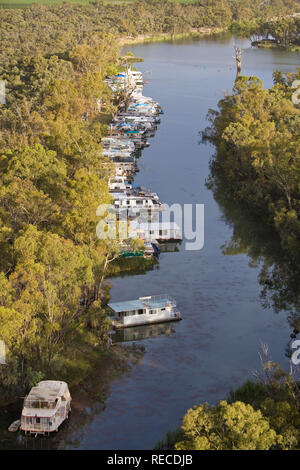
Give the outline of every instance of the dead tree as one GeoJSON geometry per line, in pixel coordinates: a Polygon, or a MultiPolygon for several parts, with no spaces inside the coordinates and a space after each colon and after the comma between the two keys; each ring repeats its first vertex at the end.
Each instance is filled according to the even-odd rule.
{"type": "Polygon", "coordinates": [[[235,56],[232,57],[236,60],[237,72],[237,78],[241,75],[242,61],[242,52],[241,48],[240,48],[235,45],[234,47],[235,51],[235,56]]]}

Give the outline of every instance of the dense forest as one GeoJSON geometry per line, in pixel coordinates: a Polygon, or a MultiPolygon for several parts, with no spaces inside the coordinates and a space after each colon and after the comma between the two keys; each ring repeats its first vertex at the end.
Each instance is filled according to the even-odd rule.
{"type": "Polygon", "coordinates": [[[300,51],[300,14],[293,14],[295,15],[283,16],[266,20],[262,18],[258,18],[250,20],[244,20],[240,22],[233,21],[230,27],[232,33],[245,36],[248,36],[251,41],[253,46],[264,47],[274,47],[287,49],[293,51],[300,51]]]}
{"type": "MultiPolygon", "coordinates": [[[[96,210],[99,205],[110,201],[107,183],[112,171],[110,161],[101,156],[101,137],[108,132],[107,125],[117,105],[104,81],[106,76],[120,70],[122,63],[119,57],[118,42],[119,37],[145,34],[186,32],[206,26],[227,29],[233,20],[251,19],[258,15],[265,18],[276,15],[285,15],[294,11],[296,3],[277,0],[263,4],[258,0],[206,0],[189,4],[181,4],[168,1],[149,0],[121,5],[105,4],[99,1],[83,6],[67,4],[52,7],[37,5],[24,9],[0,10],[1,29],[0,76],[6,86],[6,103],[0,105],[0,161],[1,175],[0,198],[0,338],[5,341],[7,349],[7,364],[0,367],[1,387],[8,394],[22,392],[44,376],[51,377],[58,373],[66,380],[75,369],[77,378],[91,367],[89,351],[95,347],[97,351],[106,350],[108,325],[103,308],[108,294],[103,284],[108,261],[117,257],[118,246],[98,240],[96,236],[96,210]]],[[[297,165],[296,157],[299,147],[294,137],[299,129],[299,110],[290,103],[290,85],[278,75],[275,88],[269,93],[255,80],[237,82],[236,95],[224,100],[222,115],[217,121],[216,139],[230,123],[225,118],[232,120],[232,130],[225,131],[224,140],[233,153],[228,153],[228,161],[238,169],[237,185],[244,184],[239,198],[246,194],[263,207],[279,231],[288,250],[299,252],[299,229],[296,176],[291,176],[290,167],[297,165]],[[238,142],[239,131],[234,131],[234,125],[265,132],[260,126],[267,125],[270,139],[268,149],[249,161],[248,148],[238,142]],[[249,176],[257,182],[258,193],[252,194],[247,183],[249,176]],[[268,189],[274,194],[274,204],[268,200],[268,189]],[[283,152],[272,154],[275,143],[283,152]],[[230,157],[238,151],[242,153],[238,159],[230,157]],[[249,107],[248,96],[253,96],[253,106],[249,107]],[[277,159],[279,167],[272,166],[272,158],[277,159]],[[262,104],[267,105],[268,115],[262,104]]]]}
{"type": "Polygon", "coordinates": [[[1,385],[11,390],[26,388],[45,374],[51,375],[52,370],[61,370],[75,362],[80,376],[80,368],[89,368],[84,357],[85,343],[104,348],[106,344],[107,323],[101,309],[101,300],[105,294],[101,286],[105,261],[115,247],[97,239],[96,234],[97,217],[96,210],[100,203],[110,202],[107,183],[112,170],[109,161],[101,157],[101,137],[106,131],[105,119],[112,112],[113,102],[103,79],[116,68],[118,61],[118,47],[111,36],[98,35],[60,55],[25,57],[16,56],[2,74],[6,84],[7,96],[6,104],[0,107],[1,182],[0,193],[0,243],[1,247],[0,310],[0,336],[7,346],[7,365],[1,367],[1,385]]]}
{"type": "Polygon", "coordinates": [[[247,20],[260,19],[265,21],[269,18],[288,15],[297,10],[298,3],[293,0],[274,0],[263,3],[259,0],[204,0],[186,4],[177,3],[170,0],[141,0],[133,3],[117,4],[107,4],[102,1],[93,2],[87,5],[74,5],[65,3],[59,6],[52,6],[35,5],[30,8],[22,9],[6,9],[0,10],[0,20],[1,24],[0,35],[1,46],[0,63],[5,64],[8,59],[18,57],[22,55],[33,55],[38,51],[42,50],[44,54],[55,53],[61,53],[86,40],[91,34],[106,33],[112,34],[115,38],[123,36],[134,37],[140,35],[168,33],[172,35],[198,29],[202,27],[229,28],[232,22],[239,22],[247,20]]]}
{"type": "Polygon", "coordinates": [[[263,220],[271,225],[280,237],[282,249],[289,255],[290,259],[295,265],[300,266],[300,148],[300,114],[297,85],[300,75],[300,70],[295,74],[289,74],[285,77],[279,72],[274,71],[274,86],[270,89],[265,89],[261,80],[255,77],[239,77],[236,81],[232,95],[224,97],[219,103],[220,112],[211,110],[209,115],[212,125],[204,134],[216,145],[217,153],[211,164],[211,185],[213,189],[222,183],[224,189],[233,199],[244,203],[263,220]]]}

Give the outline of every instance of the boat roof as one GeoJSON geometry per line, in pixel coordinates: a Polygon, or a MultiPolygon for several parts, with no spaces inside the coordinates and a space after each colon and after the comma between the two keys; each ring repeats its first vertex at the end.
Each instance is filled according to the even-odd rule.
{"type": "Polygon", "coordinates": [[[142,301],[138,300],[129,300],[131,301],[126,301],[111,303],[108,304],[109,307],[117,313],[126,311],[130,311],[140,309],[144,309],[145,305],[142,301]]]}
{"type": "Polygon", "coordinates": [[[36,386],[32,388],[27,397],[27,399],[31,400],[46,401],[51,401],[58,397],[62,396],[66,390],[67,386],[66,382],[60,381],[56,381],[48,380],[39,382],[36,386]]]}
{"type": "Polygon", "coordinates": [[[145,307],[156,308],[161,308],[165,307],[169,303],[175,303],[174,299],[172,299],[167,295],[154,295],[156,296],[142,297],[137,300],[133,300],[111,303],[109,303],[108,306],[117,313],[134,310],[141,309],[145,309],[145,307]]]}

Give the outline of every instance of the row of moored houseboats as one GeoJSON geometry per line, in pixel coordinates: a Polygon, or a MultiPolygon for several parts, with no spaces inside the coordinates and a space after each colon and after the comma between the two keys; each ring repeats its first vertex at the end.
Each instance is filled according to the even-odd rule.
{"type": "MultiPolygon", "coordinates": [[[[162,222],[159,214],[165,210],[165,206],[159,199],[158,195],[147,188],[141,186],[137,186],[133,183],[134,175],[138,170],[137,162],[142,149],[150,145],[148,139],[154,136],[160,121],[163,111],[159,103],[150,98],[143,95],[143,88],[144,82],[142,73],[128,68],[126,72],[107,78],[106,82],[113,92],[122,92],[130,96],[128,102],[115,118],[111,125],[111,135],[102,139],[103,155],[111,158],[115,165],[115,178],[110,181],[109,189],[114,201],[114,210],[118,220],[124,219],[128,225],[128,231],[126,235],[129,239],[140,239],[144,245],[143,255],[157,255],[160,251],[160,244],[171,241],[181,242],[181,231],[175,222],[162,222]]],[[[114,327],[119,328],[177,320],[181,319],[180,313],[176,310],[176,301],[167,295],[146,296],[135,300],[111,303],[108,305],[110,318],[114,327]]],[[[123,245],[123,255],[128,256],[137,255],[126,246],[128,239],[120,240],[123,245]]]]}
{"type": "MultiPolygon", "coordinates": [[[[143,148],[150,146],[148,139],[154,136],[163,113],[160,105],[151,98],[143,96],[143,78],[142,73],[129,68],[123,73],[107,78],[106,82],[113,92],[125,91],[130,94],[130,102],[124,109],[120,109],[118,114],[112,122],[110,135],[102,139],[103,156],[110,158],[115,166],[115,176],[109,181],[109,190],[113,200],[113,210],[118,221],[127,220],[128,228],[125,238],[120,240],[122,247],[122,256],[154,256],[159,254],[161,244],[167,242],[181,242],[181,232],[175,222],[161,222],[158,215],[165,209],[164,204],[160,202],[158,195],[146,188],[133,184],[134,175],[138,170],[137,162],[143,148]],[[144,249],[140,252],[133,252],[127,240],[139,238],[144,245],[144,249]]],[[[71,409],[71,397],[66,383],[61,381],[45,380],[33,387],[24,401],[21,418],[10,425],[9,430],[14,431],[20,429],[26,433],[37,435],[42,434],[46,435],[57,430],[64,420],[66,420],[71,409]]],[[[113,327],[117,329],[180,320],[181,316],[176,307],[176,301],[168,295],[155,295],[138,298],[134,300],[114,302],[108,304],[108,314],[111,320],[113,327]]]]}

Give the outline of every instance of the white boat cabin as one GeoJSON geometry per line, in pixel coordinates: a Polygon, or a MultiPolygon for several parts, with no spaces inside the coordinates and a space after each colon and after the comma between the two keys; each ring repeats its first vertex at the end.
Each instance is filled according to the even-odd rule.
{"type": "Polygon", "coordinates": [[[128,183],[125,176],[116,176],[115,179],[110,181],[109,184],[109,189],[112,191],[116,190],[120,190],[124,191],[132,189],[132,185],[128,183]]]}
{"type": "Polygon", "coordinates": [[[117,210],[139,210],[143,209],[154,210],[163,210],[164,208],[163,204],[160,203],[154,195],[129,195],[125,193],[120,193],[119,195],[115,195],[115,200],[114,205],[117,210]]]}
{"type": "Polygon", "coordinates": [[[141,238],[145,240],[154,241],[156,240],[160,242],[169,241],[182,241],[182,234],[179,226],[174,222],[153,222],[139,223],[136,219],[130,223],[130,227],[129,234],[130,238],[141,238]]]}

